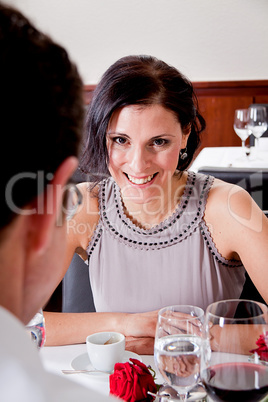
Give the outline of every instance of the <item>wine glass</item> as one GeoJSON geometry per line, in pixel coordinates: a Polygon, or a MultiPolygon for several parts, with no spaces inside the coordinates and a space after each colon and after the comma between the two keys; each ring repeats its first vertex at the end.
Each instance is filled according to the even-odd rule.
{"type": "Polygon", "coordinates": [[[243,155],[242,159],[246,161],[246,149],[245,142],[248,137],[249,137],[250,133],[250,131],[248,127],[249,117],[249,110],[247,109],[237,109],[236,111],[235,109],[234,119],[234,123],[233,128],[236,133],[240,138],[242,142],[242,147],[243,155]]]}
{"type": "Polygon", "coordinates": [[[200,375],[200,365],[202,341],[202,327],[204,316],[204,311],[198,307],[187,305],[176,305],[161,309],[158,314],[158,320],[156,330],[154,353],[155,362],[157,369],[163,378],[171,387],[175,389],[182,401],[186,401],[188,392],[198,383],[200,375]]]}
{"type": "Polygon", "coordinates": [[[260,401],[268,392],[268,364],[262,361],[257,351],[253,351],[257,348],[256,342],[259,337],[265,337],[268,346],[268,309],[266,305],[254,301],[233,299],[216,302],[208,306],[205,316],[204,331],[204,342],[202,350],[201,371],[201,379],[206,388],[208,394],[214,401],[238,401],[249,402],[260,401]]]}
{"type": "Polygon", "coordinates": [[[255,138],[256,145],[256,149],[258,157],[259,159],[259,139],[267,129],[267,123],[266,108],[261,106],[253,106],[249,107],[249,116],[248,127],[249,129],[253,134],[255,138]]]}
{"type": "Polygon", "coordinates": [[[44,345],[46,336],[45,335],[45,321],[42,308],[34,315],[34,316],[26,326],[26,330],[30,333],[32,341],[33,341],[37,348],[38,349],[39,349],[44,345]]]}

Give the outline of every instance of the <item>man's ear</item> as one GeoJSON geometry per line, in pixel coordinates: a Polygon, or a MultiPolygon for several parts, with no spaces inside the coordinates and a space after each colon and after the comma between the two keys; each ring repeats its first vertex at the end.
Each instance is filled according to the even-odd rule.
{"type": "Polygon", "coordinates": [[[56,227],[57,218],[61,212],[64,192],[66,190],[65,186],[74,171],[77,167],[78,161],[76,157],[68,157],[63,161],[54,174],[52,179],[43,193],[42,193],[36,198],[34,208],[36,212],[30,216],[31,220],[30,224],[31,226],[30,231],[33,235],[31,239],[33,249],[37,252],[40,253],[44,252],[49,244],[51,238],[56,227]]]}

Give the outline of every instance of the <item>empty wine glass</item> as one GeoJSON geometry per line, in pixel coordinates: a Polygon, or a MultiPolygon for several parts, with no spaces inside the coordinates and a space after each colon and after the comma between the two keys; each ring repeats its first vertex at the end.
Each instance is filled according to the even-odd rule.
{"type": "Polygon", "coordinates": [[[259,139],[267,129],[267,123],[266,108],[261,106],[251,106],[249,109],[249,116],[248,127],[249,129],[253,134],[255,138],[257,157],[260,158],[259,153],[259,139]]]}
{"type": "Polygon", "coordinates": [[[249,117],[249,110],[247,109],[237,109],[236,111],[235,109],[234,119],[234,123],[233,128],[236,133],[240,138],[242,142],[242,147],[243,153],[242,160],[246,160],[246,149],[245,142],[248,137],[249,137],[250,133],[250,131],[248,127],[249,117]]]}
{"type": "Polygon", "coordinates": [[[268,348],[268,309],[266,305],[254,301],[246,300],[223,300],[209,305],[206,311],[204,326],[204,341],[202,350],[201,371],[201,378],[209,396],[214,401],[235,401],[252,402],[262,400],[268,393],[268,366],[267,362],[262,361],[263,356],[258,354],[256,340],[261,339],[267,343],[266,347],[268,348]]]}
{"type": "Polygon", "coordinates": [[[162,376],[165,382],[175,389],[182,401],[186,401],[188,392],[198,383],[200,375],[200,365],[202,341],[202,327],[204,315],[204,311],[198,307],[187,305],[178,305],[164,308],[159,311],[156,331],[154,352],[155,362],[157,369],[162,376]]]}

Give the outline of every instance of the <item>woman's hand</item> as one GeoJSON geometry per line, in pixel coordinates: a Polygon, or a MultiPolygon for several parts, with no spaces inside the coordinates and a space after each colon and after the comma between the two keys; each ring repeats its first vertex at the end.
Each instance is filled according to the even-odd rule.
{"type": "Polygon", "coordinates": [[[124,314],[122,325],[123,327],[122,331],[126,337],[128,336],[136,338],[143,337],[149,337],[154,338],[155,336],[156,327],[158,315],[158,310],[155,311],[142,313],[124,314]]]}
{"type": "Polygon", "coordinates": [[[159,369],[163,377],[168,381],[168,377],[167,373],[174,374],[179,377],[186,378],[193,375],[198,373],[200,368],[200,357],[193,355],[188,355],[190,356],[184,355],[175,357],[173,356],[166,356],[164,355],[159,357],[159,369]]]}
{"type": "Polygon", "coordinates": [[[128,350],[140,354],[153,354],[154,346],[154,340],[158,315],[158,310],[150,312],[142,313],[124,314],[122,324],[122,331],[126,337],[126,350],[128,350]]]}
{"type": "Polygon", "coordinates": [[[126,350],[142,355],[153,355],[154,351],[154,338],[152,337],[135,337],[127,336],[126,339],[126,350]]]}
{"type": "Polygon", "coordinates": [[[166,317],[171,319],[169,320],[162,320],[161,327],[161,336],[172,335],[184,334],[186,333],[195,335],[200,336],[202,335],[202,322],[198,318],[191,315],[179,312],[174,312],[168,311],[168,316],[166,317]]]}

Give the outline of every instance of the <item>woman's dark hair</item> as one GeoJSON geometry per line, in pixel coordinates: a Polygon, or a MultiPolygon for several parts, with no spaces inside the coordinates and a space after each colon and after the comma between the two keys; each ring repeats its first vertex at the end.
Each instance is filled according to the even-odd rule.
{"type": "Polygon", "coordinates": [[[97,182],[109,174],[108,167],[108,155],[106,145],[106,136],[108,125],[113,113],[119,108],[129,105],[146,105],[159,104],[173,112],[177,117],[183,130],[191,123],[191,131],[187,145],[187,159],[179,159],[177,168],[184,171],[189,165],[200,142],[200,133],[205,129],[205,121],[198,111],[197,99],[190,81],[175,68],[152,56],[133,56],[122,57],[107,69],[102,77],[94,92],[92,101],[89,107],[86,119],[85,134],[86,141],[81,160],[81,168],[84,172],[89,174],[93,181],[97,182]]]}

